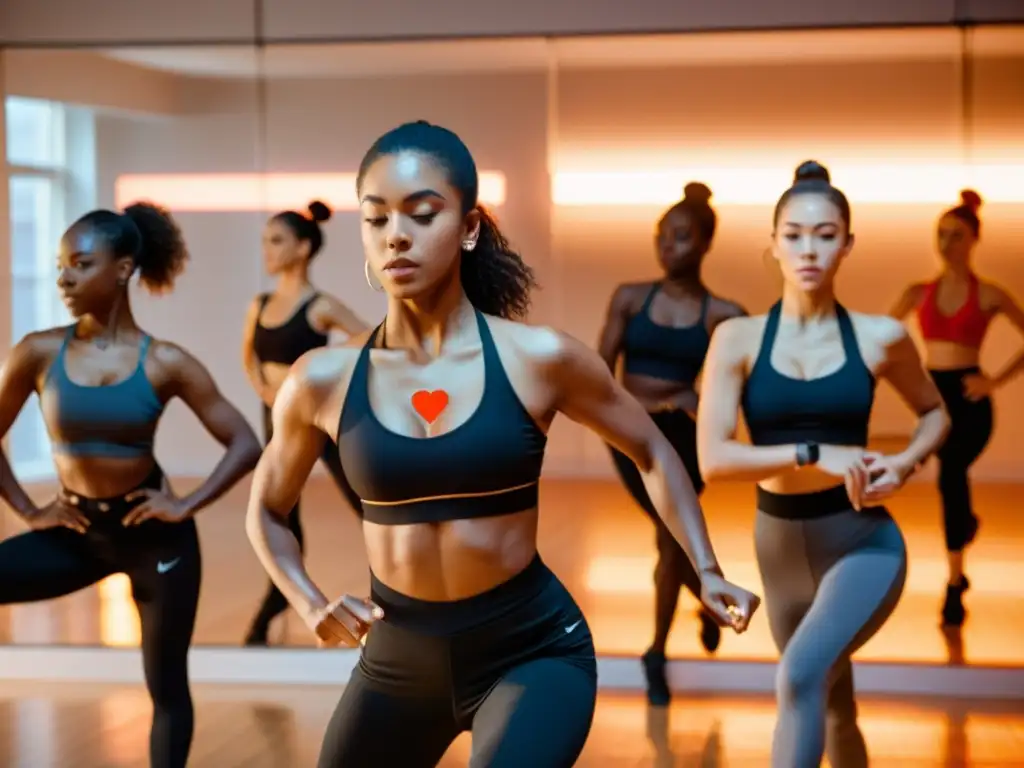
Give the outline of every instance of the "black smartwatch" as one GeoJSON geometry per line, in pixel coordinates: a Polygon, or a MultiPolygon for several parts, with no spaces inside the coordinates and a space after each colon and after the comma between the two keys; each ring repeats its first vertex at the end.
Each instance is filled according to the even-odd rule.
{"type": "Polygon", "coordinates": [[[801,467],[814,465],[818,462],[820,455],[820,448],[817,443],[810,441],[797,444],[796,450],[796,465],[801,467]]]}

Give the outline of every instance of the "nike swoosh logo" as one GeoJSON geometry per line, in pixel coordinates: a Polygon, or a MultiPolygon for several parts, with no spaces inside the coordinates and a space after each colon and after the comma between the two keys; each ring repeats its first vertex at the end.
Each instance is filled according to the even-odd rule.
{"type": "Polygon", "coordinates": [[[157,569],[158,573],[162,574],[167,572],[176,566],[179,562],[181,558],[180,557],[166,563],[159,560],[157,564],[157,569]]]}
{"type": "Polygon", "coordinates": [[[578,621],[569,626],[565,627],[564,628],[565,633],[568,634],[572,632],[581,624],[582,620],[578,620],[578,621]]]}

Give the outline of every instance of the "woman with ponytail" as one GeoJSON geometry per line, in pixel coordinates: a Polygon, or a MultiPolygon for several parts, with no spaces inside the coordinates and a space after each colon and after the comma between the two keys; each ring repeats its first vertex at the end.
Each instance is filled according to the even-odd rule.
{"type": "Polygon", "coordinates": [[[184,349],[167,341],[155,339],[135,324],[127,287],[133,275],[153,295],[168,292],[189,258],[180,231],[168,211],[140,202],[119,213],[102,209],[88,213],[68,228],[60,243],[57,286],[74,322],[68,326],[28,334],[14,349],[0,373],[0,439],[6,434],[29,396],[36,392],[51,441],[60,491],[52,501],[38,508],[13,476],[5,454],[0,450],[0,496],[33,530],[0,542],[0,604],[47,600],[75,592],[117,573],[128,574],[141,623],[141,648],[146,683],[154,704],[149,763],[154,768],[184,768],[189,754],[194,722],[187,663],[200,589],[201,557],[194,516],[253,470],[261,452],[258,440],[240,412],[223,397],[206,368],[184,349]],[[168,401],[179,397],[227,451],[206,481],[190,494],[178,498],[160,469],[153,452],[155,432],[168,401]]]}
{"type": "MultiPolygon", "coordinates": [[[[699,470],[696,446],[697,381],[715,326],[728,319],[746,314],[738,304],[712,294],[702,279],[702,265],[713,241],[718,217],[710,204],[711,190],[703,183],[691,182],[685,186],[683,198],[663,213],[656,227],[654,242],[662,279],[618,286],[611,300],[599,344],[599,353],[613,373],[621,356],[624,386],[641,404],[671,443],[684,464],[698,497],[704,488],[699,470]]],[[[671,697],[666,677],[666,646],[683,586],[699,599],[701,582],[684,550],[661,521],[645,487],[641,471],[628,456],[612,448],[614,465],[632,498],[654,523],[658,556],[655,572],[655,626],[653,642],[642,658],[650,704],[667,705],[671,697]]],[[[707,610],[700,610],[701,642],[709,653],[718,649],[721,635],[719,626],[707,610]]]]}
{"type": "Polygon", "coordinates": [[[925,346],[925,362],[943,398],[951,419],[951,432],[939,453],[939,483],[949,570],[949,574],[942,611],[942,625],[960,627],[966,618],[962,597],[970,585],[964,571],[964,552],[978,532],[979,520],[972,506],[969,470],[989,442],[993,427],[992,392],[1012,380],[1024,367],[1024,349],[998,373],[988,377],[979,366],[980,350],[992,320],[1001,313],[1019,330],[1024,332],[1024,312],[1006,290],[977,276],[972,265],[973,250],[980,239],[982,198],[974,190],[963,190],[960,204],[944,212],[937,223],[937,245],[942,264],[941,274],[929,282],[908,286],[890,313],[900,320],[915,311],[925,346]]]}
{"type": "MultiPolygon", "coordinates": [[[[277,213],[267,222],[263,235],[264,269],[278,281],[273,292],[260,294],[251,303],[246,317],[243,338],[243,361],[247,377],[263,404],[263,428],[265,440],[269,441],[273,433],[272,409],[279,389],[292,365],[306,352],[327,345],[332,330],[353,337],[368,327],[357,315],[335,297],[317,290],[311,283],[309,272],[312,261],[322,249],[324,239],[320,224],[330,219],[332,210],[321,201],[312,201],[306,214],[290,210],[277,213]]],[[[270,623],[287,608],[287,600],[271,582],[243,641],[250,646],[267,645],[270,623]]],[[[360,504],[342,472],[335,448],[326,445],[322,460],[350,507],[359,515],[360,504]]],[[[304,540],[298,501],[287,516],[290,529],[302,547],[304,540]]]]}
{"type": "Polygon", "coordinates": [[[324,645],[366,646],[326,731],[319,768],[370,768],[381,764],[425,768],[437,764],[459,732],[473,732],[472,765],[550,767],[575,765],[591,726],[597,690],[595,647],[582,611],[537,553],[539,481],[548,428],[559,412],[590,428],[636,462],[666,525],[689,555],[701,577],[703,602],[719,622],[743,632],[758,603],[756,596],[726,581],[715,558],[695,491],[675,450],[637,400],[619,386],[600,357],[581,343],[551,329],[520,323],[528,308],[534,275],[478,201],[478,175],[473,156],[455,133],[426,122],[404,124],[380,137],[367,153],[357,175],[367,280],[388,298],[387,316],[377,328],[346,345],[312,353],[292,369],[275,408],[275,432],[254,476],[248,518],[249,537],[266,570],[324,645]],[[362,501],[364,541],[370,568],[370,599],[324,596],[305,570],[297,540],[287,526],[287,512],[327,442],[335,441],[346,474],[362,501]]]}

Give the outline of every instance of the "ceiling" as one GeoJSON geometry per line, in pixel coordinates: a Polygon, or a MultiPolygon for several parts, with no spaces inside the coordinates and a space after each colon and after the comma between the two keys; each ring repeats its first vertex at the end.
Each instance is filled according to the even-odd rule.
{"type": "MultiPolygon", "coordinates": [[[[147,68],[196,77],[247,78],[262,74],[271,78],[364,77],[448,73],[464,71],[538,71],[556,65],[560,68],[642,67],[761,62],[895,60],[959,57],[959,32],[953,28],[913,29],[716,33],[677,35],[588,37],[553,39],[537,38],[379,43],[269,45],[260,58],[252,46],[196,46],[102,49],[102,55],[147,68]]],[[[974,49],[982,55],[1019,55],[1024,49],[1024,27],[994,27],[975,30],[974,49]]]]}

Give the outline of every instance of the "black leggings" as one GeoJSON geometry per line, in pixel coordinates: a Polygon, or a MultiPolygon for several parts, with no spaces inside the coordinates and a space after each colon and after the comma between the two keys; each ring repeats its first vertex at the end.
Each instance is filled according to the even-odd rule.
{"type": "MultiPolygon", "coordinates": [[[[321,458],[339,489],[352,509],[358,516],[362,515],[361,501],[349,484],[342,468],[337,446],[332,440],[327,438],[321,458]]],[[[288,601],[271,580],[264,598],[253,621],[253,626],[260,635],[265,634],[267,627],[271,621],[288,607],[288,601]]],[[[287,518],[288,527],[298,540],[300,549],[304,551],[304,536],[300,518],[300,505],[298,501],[289,512],[287,518]]],[[[271,411],[270,407],[264,406],[263,415],[263,425],[266,442],[269,442],[273,434],[271,411]]]]}
{"type": "MultiPolygon", "coordinates": [[[[660,648],[665,646],[677,607],[680,591],[684,586],[699,599],[701,591],[700,579],[687,555],[658,515],[648,495],[639,470],[631,459],[612,447],[612,458],[622,481],[637,504],[644,510],[655,526],[658,558],[654,576],[656,601],[654,646],[660,648]]],[[[651,413],[652,419],[674,447],[688,472],[696,493],[701,495],[704,485],[698,467],[696,440],[696,425],[694,419],[683,410],[651,413]]]]}
{"type": "Polygon", "coordinates": [[[948,552],[960,552],[973,540],[978,528],[978,520],[972,508],[969,470],[988,444],[993,430],[993,402],[988,398],[977,401],[969,401],[963,394],[963,378],[981,372],[977,367],[954,370],[934,370],[930,372],[950,415],[951,429],[943,445],[937,453],[939,461],[939,488],[943,511],[946,546],[948,552]]]}
{"type": "MultiPolygon", "coordinates": [[[[128,575],[141,623],[141,642],[145,679],[154,707],[150,741],[150,761],[152,768],[185,768],[193,734],[193,706],[189,688],[187,658],[194,627],[201,580],[201,555],[195,523],[190,519],[175,525],[151,520],[127,529],[119,522],[138,502],[126,502],[123,497],[98,500],[71,496],[63,492],[92,523],[84,535],[62,527],[23,533],[0,542],[0,604],[35,602],[61,597],[92,585],[118,572],[128,575]]],[[[157,469],[141,487],[159,488],[163,477],[157,469]]]]}
{"type": "Polygon", "coordinates": [[[318,764],[319,768],[373,768],[383,766],[430,768],[437,765],[454,739],[463,731],[472,730],[473,740],[470,768],[572,768],[581,752],[591,728],[597,693],[596,657],[589,627],[569,593],[537,557],[527,568],[502,585],[480,595],[455,602],[425,602],[396,593],[371,576],[371,598],[384,609],[384,619],[372,626],[356,669],[328,725],[318,764]]]}

